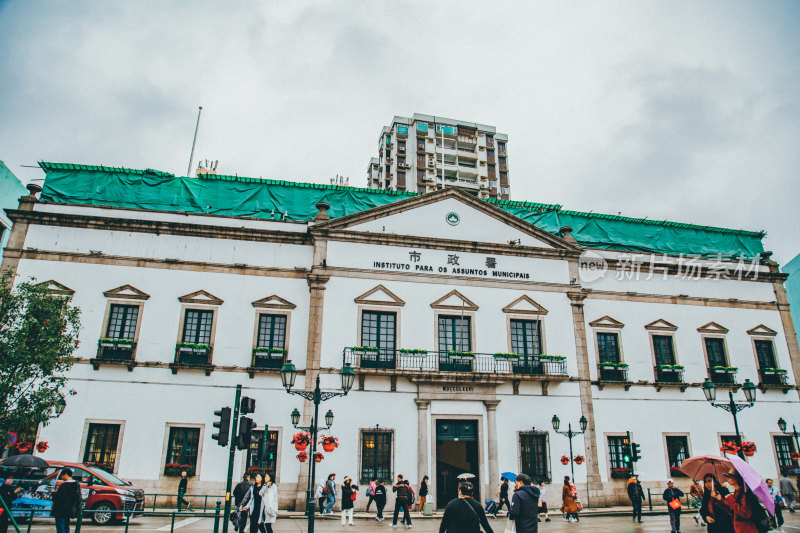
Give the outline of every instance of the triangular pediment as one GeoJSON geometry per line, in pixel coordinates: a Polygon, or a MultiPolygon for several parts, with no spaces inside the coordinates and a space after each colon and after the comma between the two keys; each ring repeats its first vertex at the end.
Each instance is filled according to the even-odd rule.
{"type": "Polygon", "coordinates": [[[437,309],[474,311],[478,310],[478,306],[473,302],[456,290],[454,290],[430,304],[432,308],[437,309]]]}
{"type": "Polygon", "coordinates": [[[644,326],[646,330],[655,331],[675,331],[679,328],[673,324],[663,319],[658,319],[644,326]]]}
{"type": "Polygon", "coordinates": [[[716,334],[728,334],[729,330],[715,322],[709,322],[709,323],[697,329],[697,331],[701,333],[716,334]]]}
{"type": "Polygon", "coordinates": [[[318,224],[314,227],[316,231],[365,233],[384,236],[397,235],[444,240],[476,242],[500,245],[569,250],[580,250],[576,243],[567,241],[514,216],[494,205],[454,188],[449,188],[403,200],[318,224]]]}
{"type": "Polygon", "coordinates": [[[624,324],[608,316],[604,316],[589,323],[590,326],[594,328],[609,328],[620,329],[624,327],[624,324]]]}
{"type": "Polygon", "coordinates": [[[748,334],[754,336],[766,336],[773,337],[777,335],[776,331],[760,323],[759,325],[747,331],[748,334]]]}
{"type": "Polygon", "coordinates": [[[252,306],[256,308],[277,309],[295,309],[296,305],[287,300],[276,295],[272,295],[252,302],[252,306]]]}
{"type": "Polygon", "coordinates": [[[549,311],[526,295],[522,295],[502,309],[503,312],[508,313],[522,314],[541,315],[546,315],[549,311]]]}
{"type": "Polygon", "coordinates": [[[221,305],[224,301],[204,290],[201,290],[179,297],[179,301],[183,303],[211,305],[221,305]]]}
{"type": "Polygon", "coordinates": [[[74,290],[60,283],[53,280],[49,280],[34,285],[37,287],[44,287],[48,294],[66,296],[72,295],[76,292],[74,290]]]}
{"type": "Polygon", "coordinates": [[[404,306],[405,302],[392,292],[382,285],[377,285],[377,286],[363,294],[355,298],[354,301],[359,304],[379,305],[388,306],[404,306]]]}
{"type": "Polygon", "coordinates": [[[106,291],[102,294],[108,298],[140,300],[146,300],[150,298],[150,295],[130,285],[127,284],[120,287],[106,291]]]}

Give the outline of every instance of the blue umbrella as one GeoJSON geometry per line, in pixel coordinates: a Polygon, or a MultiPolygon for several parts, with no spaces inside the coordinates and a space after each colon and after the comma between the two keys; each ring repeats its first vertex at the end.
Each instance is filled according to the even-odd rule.
{"type": "Polygon", "coordinates": [[[501,474],[501,478],[507,479],[510,482],[514,482],[517,476],[515,473],[511,472],[506,472],[501,474]]]}

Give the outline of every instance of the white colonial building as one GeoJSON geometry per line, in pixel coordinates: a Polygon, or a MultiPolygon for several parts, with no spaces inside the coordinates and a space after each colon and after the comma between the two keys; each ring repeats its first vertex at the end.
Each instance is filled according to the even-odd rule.
{"type": "Polygon", "coordinates": [[[47,176],[40,199],[36,189],[7,214],[14,223],[2,266],[70,295],[82,311],[81,343],[69,381],[75,391],[62,416],[41,430],[50,445],[44,458],[99,463],[150,492],[174,492],[177,482],[166,465],[190,465],[190,493],[221,494],[229,455],[211,439],[214,410],[233,403],[236,384],[257,401],[254,420],[270,429],[266,440],[236,455],[236,478],[249,466],[266,467],[280,484],[282,506],[303,505],[307,467],[295,458],[290,412],[299,407],[307,424],[312,406],[283,391],[278,370],[287,358],[299,368],[298,387],[311,387],[319,374],[324,389],[338,390],[341,366],[351,364],[357,375],[352,392],[321,405],[336,415],[331,432],[341,444],[318,465],[319,477],[331,472],[363,482],[375,474],[387,479],[403,473],[415,486],[427,473],[437,508],[453,496],[458,473],[475,473],[481,495],[493,495],[501,471],[519,471],[553,484],[551,500],[556,500],[561,480],[574,469],[584,505],[606,505],[622,498],[629,467],[622,458],[627,431],[641,447],[643,458],[634,466],[647,487],[662,487],[687,455],[716,453],[735,434],[731,414],[708,405],[701,385],[709,377],[723,400],[730,389],[741,402],[746,379],[759,386],[755,404],[738,415],[742,439],[755,442],[759,451],[747,460],[766,476],[777,476],[797,447],[776,425],[779,416],[799,424],[800,356],[780,273],[756,233],[564,211],[559,206],[480,199],[453,187],[421,195],[218,176],[176,177],[161,172],[42,163],[47,176]],[[570,442],[552,429],[554,414],[564,430],[586,417],[586,432],[572,440],[573,455],[585,458],[580,464],[561,464],[570,442]]]}

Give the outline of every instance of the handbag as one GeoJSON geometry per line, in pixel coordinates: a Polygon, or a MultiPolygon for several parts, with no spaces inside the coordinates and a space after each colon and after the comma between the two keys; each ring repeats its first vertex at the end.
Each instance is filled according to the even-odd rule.
{"type": "Polygon", "coordinates": [[[681,503],[679,499],[675,498],[668,503],[668,504],[671,509],[676,510],[680,509],[681,507],[681,503]]]}
{"type": "Polygon", "coordinates": [[[352,492],[351,495],[351,501],[355,501],[356,499],[356,492],[352,492]]]}

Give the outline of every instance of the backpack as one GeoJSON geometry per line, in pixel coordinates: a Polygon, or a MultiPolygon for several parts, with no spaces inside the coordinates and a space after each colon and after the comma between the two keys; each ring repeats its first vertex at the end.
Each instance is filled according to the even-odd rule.
{"type": "Polygon", "coordinates": [[[406,488],[408,488],[408,502],[409,506],[413,505],[415,501],[415,494],[413,490],[410,486],[410,485],[406,488]]]}

